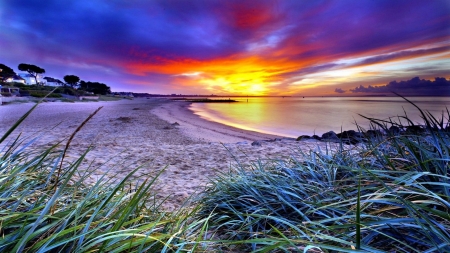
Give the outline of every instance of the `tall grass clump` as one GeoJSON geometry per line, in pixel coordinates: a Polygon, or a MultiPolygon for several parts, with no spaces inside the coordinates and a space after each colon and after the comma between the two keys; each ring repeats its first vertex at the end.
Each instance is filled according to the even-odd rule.
{"type": "Polygon", "coordinates": [[[181,211],[173,215],[162,212],[160,207],[161,201],[156,200],[152,186],[155,179],[149,179],[138,186],[131,186],[127,181],[132,173],[119,182],[103,177],[93,185],[83,183],[90,173],[82,173],[80,169],[87,151],[73,161],[66,161],[65,156],[71,141],[79,129],[72,135],[63,149],[59,143],[45,149],[31,146],[35,140],[18,137],[12,140],[11,134],[20,123],[34,108],[19,120],[0,140],[0,252],[183,252],[195,250],[197,237],[194,231],[203,224],[190,220],[192,214],[181,211]]]}
{"type": "Polygon", "coordinates": [[[445,112],[438,118],[417,108],[424,122],[416,125],[407,115],[386,120],[367,118],[371,126],[370,131],[360,130],[366,134],[365,142],[354,146],[328,144],[326,148],[312,150],[306,153],[300,151],[289,160],[254,163],[251,167],[238,166],[231,172],[223,173],[213,181],[201,198],[202,207],[197,216],[202,218],[209,217],[209,229],[215,233],[215,237],[231,248],[238,246],[240,250],[262,252],[341,252],[450,252],[450,142],[449,111],[445,112]]]}

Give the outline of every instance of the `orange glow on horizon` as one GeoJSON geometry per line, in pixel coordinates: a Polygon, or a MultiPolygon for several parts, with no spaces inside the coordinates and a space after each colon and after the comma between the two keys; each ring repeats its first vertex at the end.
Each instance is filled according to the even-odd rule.
{"type": "Polygon", "coordinates": [[[416,46],[409,51],[405,50],[383,55],[378,54],[370,55],[352,55],[346,58],[329,55],[322,55],[295,58],[291,56],[306,52],[312,49],[300,49],[292,45],[266,52],[263,56],[249,52],[237,54],[231,56],[206,60],[199,60],[187,58],[180,58],[176,59],[157,57],[146,63],[127,63],[126,68],[129,73],[140,76],[144,76],[150,73],[163,74],[169,76],[170,82],[176,89],[197,91],[205,94],[228,95],[254,95],[258,96],[271,95],[332,95],[335,87],[344,88],[348,90],[366,82],[374,76],[381,73],[380,69],[389,68],[392,63],[408,66],[426,56],[433,56],[437,60],[442,59],[445,47],[435,47],[430,55],[416,46]],[[314,70],[314,68],[331,63],[338,67],[331,66],[326,69],[314,70]],[[301,72],[306,69],[313,69],[309,72],[301,72]],[[340,83],[348,83],[347,86],[341,86],[340,83]]]}
{"type": "Polygon", "coordinates": [[[168,74],[172,75],[178,85],[187,86],[198,86],[200,83],[204,88],[212,93],[216,94],[218,91],[223,94],[250,95],[270,95],[275,91],[271,89],[278,82],[280,78],[276,76],[288,70],[296,70],[297,63],[280,61],[276,62],[266,61],[256,56],[251,56],[244,58],[231,57],[224,59],[216,59],[208,61],[195,61],[190,59],[176,60],[178,61],[167,60],[162,64],[140,64],[128,65],[128,69],[131,73],[140,75],[141,74],[152,72],[168,74]]]}

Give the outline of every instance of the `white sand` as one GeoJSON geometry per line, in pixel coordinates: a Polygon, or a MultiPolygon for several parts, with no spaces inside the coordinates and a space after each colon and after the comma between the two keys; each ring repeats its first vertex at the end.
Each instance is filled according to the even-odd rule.
{"type": "MultiPolygon", "coordinates": [[[[70,160],[76,158],[92,145],[94,149],[87,154],[84,167],[91,163],[96,170],[88,183],[93,183],[97,178],[106,173],[110,177],[120,179],[139,166],[141,166],[133,180],[143,181],[147,175],[153,175],[165,168],[158,180],[156,187],[161,197],[170,196],[164,206],[169,209],[178,208],[192,193],[201,191],[208,182],[219,171],[227,171],[238,163],[247,164],[259,160],[266,162],[272,159],[288,158],[299,149],[308,150],[315,148],[320,143],[310,142],[298,142],[287,139],[268,142],[262,142],[262,146],[252,146],[251,143],[256,140],[267,140],[281,137],[238,129],[201,119],[188,110],[186,102],[174,102],[163,98],[124,100],[112,102],[81,102],[75,103],[53,102],[40,104],[34,112],[21,124],[12,137],[22,132],[27,136],[42,135],[34,145],[47,147],[59,141],[63,141],[61,147],[66,143],[68,138],[83,121],[99,107],[104,106],[76,135],[71,144],[68,152],[70,160]],[[180,126],[172,126],[176,121],[180,126]]],[[[0,106],[0,136],[34,104],[26,103],[24,104],[12,104],[0,106]]],[[[4,144],[0,144],[0,149],[4,144]]]]}
{"type": "Polygon", "coordinates": [[[244,130],[224,125],[219,123],[207,121],[194,114],[188,109],[189,103],[182,101],[174,101],[171,103],[162,105],[152,110],[151,112],[161,118],[172,123],[176,122],[180,124],[178,128],[183,135],[190,137],[195,140],[210,142],[233,143],[246,141],[250,141],[279,138],[283,138],[285,137],[272,135],[251,131],[244,130]]]}

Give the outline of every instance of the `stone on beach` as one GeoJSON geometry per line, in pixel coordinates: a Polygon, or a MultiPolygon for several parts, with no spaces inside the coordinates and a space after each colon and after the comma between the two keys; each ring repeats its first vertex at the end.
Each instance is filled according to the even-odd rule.
{"type": "Polygon", "coordinates": [[[322,135],[321,139],[324,141],[339,141],[339,138],[334,131],[330,131],[328,132],[327,132],[323,134],[322,135]]]}
{"type": "Polygon", "coordinates": [[[262,146],[262,142],[260,141],[255,141],[251,143],[251,146],[262,146]]]}
{"type": "Polygon", "coordinates": [[[308,135],[302,135],[300,136],[296,139],[297,141],[308,140],[312,138],[308,135]]]}

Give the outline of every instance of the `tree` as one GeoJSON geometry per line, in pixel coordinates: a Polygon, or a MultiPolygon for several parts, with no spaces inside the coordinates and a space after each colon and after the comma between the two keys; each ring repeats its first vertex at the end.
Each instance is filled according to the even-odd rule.
{"type": "Polygon", "coordinates": [[[80,84],[80,89],[83,90],[97,94],[105,95],[111,93],[111,91],[110,87],[105,84],[97,82],[93,82],[87,81],[89,82],[81,81],[80,84]]]}
{"type": "Polygon", "coordinates": [[[16,73],[15,74],[14,70],[7,66],[3,64],[0,64],[0,69],[1,69],[0,73],[3,75],[6,74],[10,74],[15,75],[16,73]]]}
{"type": "Polygon", "coordinates": [[[73,75],[68,75],[64,76],[64,81],[68,84],[73,88],[77,85],[80,80],[81,79],[77,76],[73,75]]]}
{"type": "Polygon", "coordinates": [[[0,64],[0,70],[1,68],[0,75],[0,81],[2,81],[12,76],[16,75],[16,74],[13,69],[3,64],[0,64]]]}
{"type": "Polygon", "coordinates": [[[26,64],[22,63],[18,65],[18,69],[21,71],[25,71],[29,73],[29,74],[33,76],[36,82],[36,86],[37,85],[39,84],[37,80],[37,75],[39,74],[43,74],[45,73],[45,69],[39,67],[31,64],[26,64]]]}

